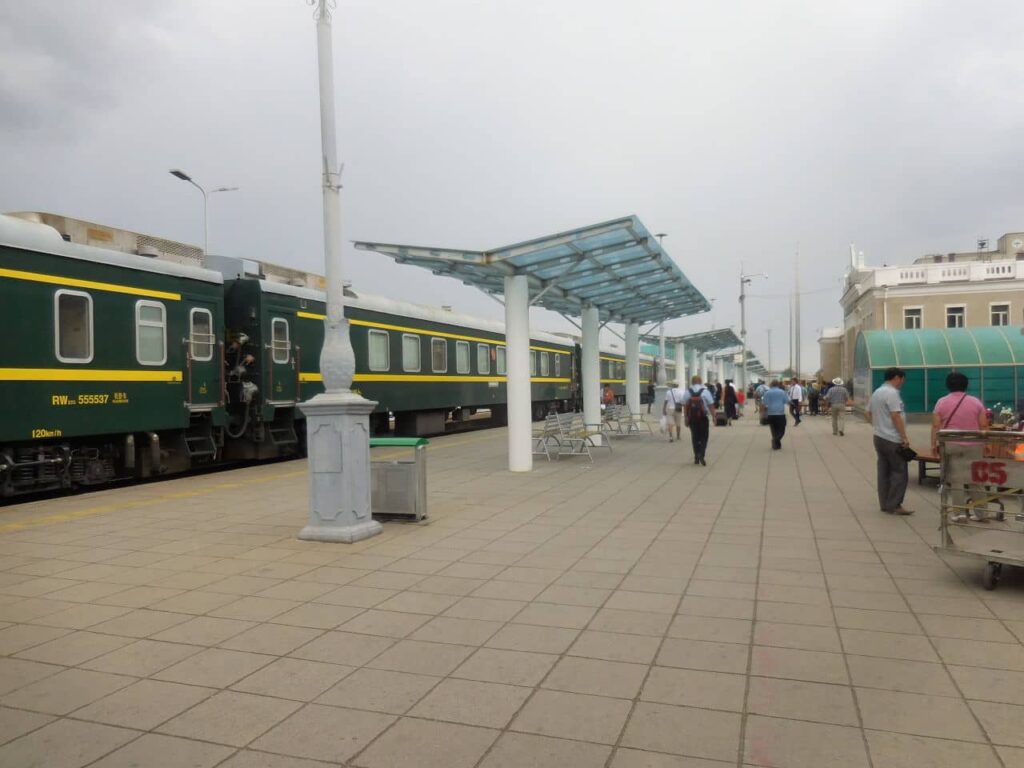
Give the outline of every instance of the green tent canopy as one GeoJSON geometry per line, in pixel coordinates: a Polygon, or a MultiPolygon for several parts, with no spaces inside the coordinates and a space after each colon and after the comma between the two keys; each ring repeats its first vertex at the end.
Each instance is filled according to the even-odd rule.
{"type": "Polygon", "coordinates": [[[862,408],[873,390],[883,382],[885,368],[896,366],[907,370],[907,378],[901,393],[908,413],[930,412],[938,399],[948,393],[945,384],[946,376],[953,371],[963,372],[969,379],[969,392],[979,397],[989,408],[999,404],[1019,410],[1024,393],[1024,329],[1020,325],[976,328],[862,331],[857,338],[854,356],[854,400],[862,408]]]}

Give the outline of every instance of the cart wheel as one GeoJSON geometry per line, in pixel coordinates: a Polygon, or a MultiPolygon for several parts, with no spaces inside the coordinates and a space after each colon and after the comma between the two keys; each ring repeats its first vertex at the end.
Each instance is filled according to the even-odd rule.
{"type": "Polygon", "coordinates": [[[990,562],[986,566],[983,573],[983,585],[986,590],[995,590],[1000,576],[1001,568],[1001,563],[990,562]]]}

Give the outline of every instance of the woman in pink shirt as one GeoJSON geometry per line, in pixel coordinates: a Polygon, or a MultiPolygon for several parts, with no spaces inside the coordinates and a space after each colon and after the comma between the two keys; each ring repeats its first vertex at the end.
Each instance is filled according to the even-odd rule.
{"type": "Polygon", "coordinates": [[[965,374],[954,371],[947,376],[946,385],[951,393],[937,400],[933,414],[931,436],[932,451],[936,454],[938,450],[938,432],[943,429],[972,430],[986,430],[989,426],[984,405],[979,399],[966,393],[968,380],[965,374]]]}
{"type": "MultiPolygon", "coordinates": [[[[935,407],[932,420],[931,441],[933,454],[938,454],[938,432],[944,429],[969,430],[986,430],[989,425],[984,404],[976,397],[966,394],[969,379],[962,373],[954,372],[947,375],[946,384],[950,394],[939,399],[935,407]]],[[[953,510],[950,516],[954,523],[969,520],[980,523],[987,522],[987,517],[983,508],[973,507],[971,503],[974,494],[965,486],[951,488],[953,510]]],[[[983,450],[981,444],[971,445],[956,445],[959,457],[966,460],[983,457],[983,450]]]]}

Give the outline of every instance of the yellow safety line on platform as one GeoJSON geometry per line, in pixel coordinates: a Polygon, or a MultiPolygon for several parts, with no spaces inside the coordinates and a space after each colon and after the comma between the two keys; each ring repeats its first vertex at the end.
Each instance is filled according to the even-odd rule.
{"type": "Polygon", "coordinates": [[[181,293],[155,290],[102,282],[85,280],[61,276],[7,269],[0,269],[0,276],[12,279],[58,285],[75,287],[156,298],[160,298],[173,301],[181,301],[181,293]]]}
{"type": "MultiPolygon", "coordinates": [[[[0,534],[25,530],[73,521],[101,514],[157,505],[166,501],[203,496],[219,491],[267,483],[300,475],[306,475],[308,471],[303,469],[247,480],[241,483],[231,482],[220,483],[205,490],[169,492],[154,499],[138,500],[126,503],[102,505],[81,510],[4,524],[0,524],[0,534]]],[[[495,437],[495,435],[486,435],[457,441],[446,442],[433,447],[434,451],[495,437]]],[[[390,452],[374,454],[376,457],[385,460],[402,457],[403,451],[398,450],[390,452]]]]}

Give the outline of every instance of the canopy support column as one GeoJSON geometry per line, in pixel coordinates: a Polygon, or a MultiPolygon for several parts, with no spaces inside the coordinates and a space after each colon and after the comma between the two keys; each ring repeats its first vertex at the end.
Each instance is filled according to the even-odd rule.
{"type": "Polygon", "coordinates": [[[689,376],[683,385],[689,384],[691,378],[695,375],[701,375],[700,366],[698,362],[699,356],[698,351],[691,347],[687,351],[689,374],[689,376]]]}
{"type": "MultiPolygon", "coordinates": [[[[588,305],[582,311],[582,363],[581,368],[584,423],[588,425],[599,425],[601,421],[601,392],[599,346],[599,309],[588,305]]],[[[599,434],[593,436],[594,441],[599,443],[601,438],[599,434]]]]}
{"type": "Polygon", "coordinates": [[[725,377],[725,356],[720,354],[717,358],[717,382],[724,385],[725,377]]]}
{"type": "Polygon", "coordinates": [[[626,374],[626,403],[633,414],[640,414],[639,350],[639,323],[631,322],[626,325],[625,334],[626,374]]]}
{"type": "Polygon", "coordinates": [[[675,354],[676,376],[677,386],[681,388],[685,388],[687,382],[686,369],[686,350],[683,342],[677,341],[675,347],[675,354]]]}
{"type": "Polygon", "coordinates": [[[508,469],[513,472],[528,472],[532,470],[532,412],[529,361],[529,287],[525,274],[504,277],[506,342],[508,444],[508,469]]]}

